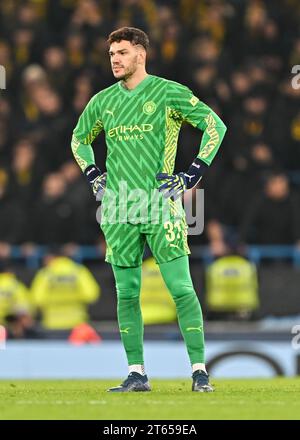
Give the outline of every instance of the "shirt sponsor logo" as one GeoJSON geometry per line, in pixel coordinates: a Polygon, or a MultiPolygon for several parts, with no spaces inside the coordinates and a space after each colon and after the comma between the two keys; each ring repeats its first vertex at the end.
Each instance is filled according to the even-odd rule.
{"type": "Polygon", "coordinates": [[[116,138],[119,140],[126,140],[143,139],[144,134],[145,132],[149,132],[153,130],[153,125],[151,124],[143,124],[139,125],[135,125],[125,126],[121,125],[110,129],[108,132],[108,136],[111,138],[116,138]]]}

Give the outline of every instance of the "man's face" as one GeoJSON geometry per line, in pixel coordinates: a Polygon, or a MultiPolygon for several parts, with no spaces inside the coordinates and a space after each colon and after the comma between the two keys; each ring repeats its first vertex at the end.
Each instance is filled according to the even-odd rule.
{"type": "Polygon", "coordinates": [[[265,189],[267,194],[271,199],[278,200],[284,199],[289,193],[289,184],[287,179],[286,176],[282,175],[278,175],[271,178],[269,180],[266,185],[265,189]]]}
{"type": "Polygon", "coordinates": [[[113,42],[110,47],[109,53],[113,74],[116,79],[121,80],[126,79],[133,75],[136,71],[139,65],[143,63],[143,49],[141,45],[134,45],[130,42],[126,40],[122,40],[119,42],[113,42]]]}

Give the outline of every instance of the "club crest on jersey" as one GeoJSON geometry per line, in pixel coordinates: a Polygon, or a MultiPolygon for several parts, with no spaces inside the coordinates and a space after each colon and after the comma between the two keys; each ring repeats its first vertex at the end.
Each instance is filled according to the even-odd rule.
{"type": "Polygon", "coordinates": [[[149,115],[153,114],[156,110],[156,105],[153,101],[150,101],[146,102],[143,106],[143,112],[148,115],[149,115]]]}

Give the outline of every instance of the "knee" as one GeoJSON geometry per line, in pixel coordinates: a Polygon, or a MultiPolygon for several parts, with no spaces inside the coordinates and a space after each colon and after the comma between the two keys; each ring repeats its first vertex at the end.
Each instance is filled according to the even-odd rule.
{"type": "Polygon", "coordinates": [[[135,280],[131,280],[131,281],[124,284],[121,283],[116,286],[117,293],[118,299],[134,299],[139,298],[140,292],[140,287],[139,283],[135,280]]]}
{"type": "Polygon", "coordinates": [[[196,295],[192,282],[191,283],[187,283],[185,282],[179,283],[175,281],[168,285],[168,289],[170,290],[172,296],[175,300],[180,298],[185,297],[196,295]]]}

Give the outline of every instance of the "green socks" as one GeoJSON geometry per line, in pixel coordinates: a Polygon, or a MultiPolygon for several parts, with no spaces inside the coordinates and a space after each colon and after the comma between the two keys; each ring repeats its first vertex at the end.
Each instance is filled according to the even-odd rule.
{"type": "Polygon", "coordinates": [[[198,298],[194,289],[189,269],[189,263],[188,256],[182,256],[166,263],[160,264],[160,270],[167,287],[171,293],[176,305],[178,321],[180,329],[186,345],[191,364],[200,363],[205,363],[203,320],[201,307],[198,298]]]}
{"type": "MultiPolygon", "coordinates": [[[[164,280],[175,302],[177,311],[179,326],[186,345],[191,364],[204,363],[204,343],[203,322],[202,313],[199,301],[195,292],[190,274],[188,256],[183,256],[159,265],[164,280]]],[[[141,270],[141,266],[135,267],[124,267],[112,265],[113,270],[116,282],[118,305],[118,320],[121,337],[126,353],[129,365],[139,364],[144,365],[143,350],[143,323],[140,304],[141,270]]]]}
{"type": "Polygon", "coordinates": [[[128,361],[128,365],[144,363],[143,356],[143,323],[140,302],[141,274],[141,266],[135,267],[125,267],[113,265],[112,266],[116,282],[117,296],[117,308],[118,320],[121,338],[125,349],[128,361]]]}

